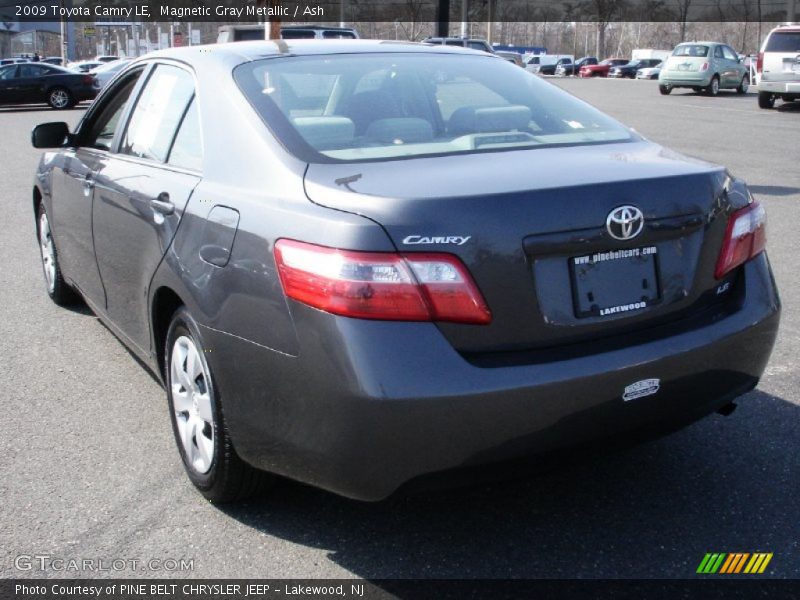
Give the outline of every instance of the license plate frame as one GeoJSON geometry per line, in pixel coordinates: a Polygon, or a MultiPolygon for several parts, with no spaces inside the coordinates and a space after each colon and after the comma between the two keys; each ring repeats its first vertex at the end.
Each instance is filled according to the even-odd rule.
{"type": "Polygon", "coordinates": [[[658,246],[645,246],[636,248],[619,249],[597,252],[592,254],[572,257],[568,259],[575,316],[579,318],[598,317],[611,317],[634,313],[660,303],[662,298],[659,271],[658,246]]]}

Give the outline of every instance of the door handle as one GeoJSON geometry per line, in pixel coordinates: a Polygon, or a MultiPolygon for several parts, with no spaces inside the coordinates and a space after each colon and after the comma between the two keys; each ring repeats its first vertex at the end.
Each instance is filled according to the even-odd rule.
{"type": "Polygon", "coordinates": [[[166,216],[175,213],[175,205],[169,200],[169,193],[163,192],[155,199],[150,200],[150,207],[156,212],[166,216]]]}

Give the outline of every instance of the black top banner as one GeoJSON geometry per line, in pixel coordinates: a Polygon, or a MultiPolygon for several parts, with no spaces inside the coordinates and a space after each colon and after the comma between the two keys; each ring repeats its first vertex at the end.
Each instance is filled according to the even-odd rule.
{"type": "Polygon", "coordinates": [[[134,22],[261,22],[273,19],[289,22],[321,23],[350,22],[431,22],[445,20],[479,22],[696,22],[775,22],[796,20],[800,0],[365,0],[163,0],[159,1],[131,0],[0,0],[0,27],[16,22],[57,21],[61,20],[120,24],[134,22]],[[466,16],[462,2],[466,2],[466,16]]]}

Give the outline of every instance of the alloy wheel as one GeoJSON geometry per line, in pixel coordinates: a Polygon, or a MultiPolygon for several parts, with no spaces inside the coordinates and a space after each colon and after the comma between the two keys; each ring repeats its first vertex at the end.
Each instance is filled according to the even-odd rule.
{"type": "Polygon", "coordinates": [[[42,262],[48,291],[51,295],[54,293],[56,281],[56,260],[53,241],[48,219],[46,213],[43,211],[40,218],[39,227],[39,238],[42,262]]]}
{"type": "Polygon", "coordinates": [[[53,107],[58,109],[66,107],[69,103],[69,96],[66,90],[58,89],[51,92],[50,96],[50,100],[53,107]]]}
{"type": "Polygon", "coordinates": [[[193,339],[187,336],[180,336],[174,342],[171,355],[171,387],[170,391],[179,435],[188,465],[198,473],[202,474],[209,471],[213,463],[215,450],[215,431],[210,377],[193,339]]]}

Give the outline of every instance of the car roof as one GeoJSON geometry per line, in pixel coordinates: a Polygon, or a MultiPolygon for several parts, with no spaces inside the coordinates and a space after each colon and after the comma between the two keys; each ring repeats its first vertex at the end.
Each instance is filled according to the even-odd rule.
{"type": "Polygon", "coordinates": [[[331,26],[309,25],[281,25],[281,30],[288,30],[297,29],[304,30],[327,31],[354,31],[354,29],[347,27],[331,26]]]}
{"type": "Polygon", "coordinates": [[[280,40],[248,41],[192,46],[167,49],[149,53],[144,59],[159,58],[171,58],[191,64],[197,64],[221,58],[230,63],[244,63],[264,58],[342,54],[399,53],[458,54],[474,56],[488,54],[457,46],[433,45],[413,42],[378,40],[335,40],[280,40]]]}

